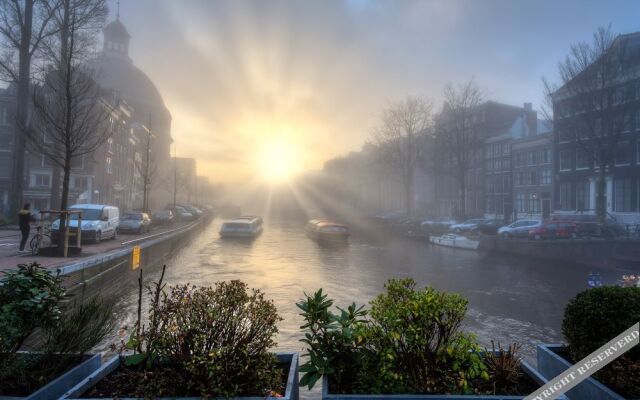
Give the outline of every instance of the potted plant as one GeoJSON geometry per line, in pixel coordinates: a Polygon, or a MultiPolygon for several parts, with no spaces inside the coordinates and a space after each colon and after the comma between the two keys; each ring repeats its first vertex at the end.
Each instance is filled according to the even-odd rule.
{"type": "Polygon", "coordinates": [[[506,348],[492,346],[491,350],[481,349],[474,336],[460,330],[467,308],[467,301],[459,295],[440,292],[432,288],[417,289],[413,279],[389,280],[385,286],[386,291],[370,302],[371,308],[367,310],[354,304],[334,314],[331,310],[333,302],[320,290],[312,296],[308,296],[297,304],[305,321],[303,327],[308,359],[301,367],[301,385],[312,388],[319,379],[323,379],[323,399],[373,399],[381,397],[395,399],[522,399],[547,381],[518,355],[518,345],[512,345],[506,348]]]}
{"type": "Polygon", "coordinates": [[[163,282],[164,268],[160,280],[147,288],[150,298],[147,324],[141,324],[142,274],[139,280],[138,320],[120,355],[110,360],[93,374],[66,393],[63,398],[180,398],[186,397],[209,398],[252,397],[256,398],[277,397],[296,400],[298,396],[297,377],[297,353],[271,353],[270,349],[275,346],[276,325],[281,320],[273,303],[258,290],[249,291],[246,284],[239,281],[219,282],[213,287],[197,287],[189,285],[178,285],[165,290],[163,282]]]}
{"type": "Polygon", "coordinates": [[[75,305],[70,303],[60,278],[53,275],[36,263],[19,265],[17,269],[4,272],[0,285],[0,398],[56,399],[100,366],[101,359],[99,354],[86,353],[107,336],[113,327],[112,310],[96,298],[83,304],[75,305]]]}
{"type": "MultiPolygon", "coordinates": [[[[537,348],[538,369],[543,376],[550,379],[564,371],[621,333],[640,320],[640,287],[626,287],[606,286],[583,291],[567,304],[561,329],[568,344],[541,344],[537,348]]],[[[640,398],[640,349],[635,347],[566,393],[569,398],[582,399],[617,399],[640,398]]]]}

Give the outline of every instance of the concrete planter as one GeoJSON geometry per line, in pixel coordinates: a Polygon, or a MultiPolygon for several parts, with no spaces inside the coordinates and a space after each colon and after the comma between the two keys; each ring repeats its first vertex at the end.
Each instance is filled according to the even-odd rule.
{"type": "Polygon", "coordinates": [[[39,400],[50,400],[60,398],[64,393],[84,379],[98,369],[101,364],[101,354],[89,354],[84,357],[83,361],[63,374],[26,397],[16,397],[0,396],[0,400],[18,399],[39,400]]]}
{"type": "MultiPolygon", "coordinates": [[[[520,400],[527,396],[520,396],[492,395],[446,395],[442,394],[420,395],[405,395],[401,394],[395,395],[378,395],[356,394],[337,394],[329,393],[329,388],[328,379],[325,375],[323,378],[322,397],[323,400],[380,400],[384,399],[393,400],[520,400]]],[[[542,385],[549,381],[540,374],[527,362],[523,361],[521,364],[522,371],[539,384],[542,385]]],[[[557,398],[563,400],[568,400],[564,395],[557,398]]]]}
{"type": "MultiPolygon", "coordinates": [[[[285,393],[282,398],[262,397],[242,397],[237,399],[246,400],[298,400],[299,391],[298,388],[298,353],[276,353],[277,358],[281,362],[289,365],[289,370],[286,383],[285,393]]],[[[98,369],[64,394],[60,399],[79,399],[99,381],[117,369],[120,365],[120,357],[114,357],[105,363],[98,369]]],[[[198,397],[190,398],[186,397],[179,399],[201,399],[198,397]]],[[[131,398],[123,398],[120,400],[125,400],[129,399],[134,400],[131,398]]],[[[87,400],[87,398],[82,399],[87,400]]]]}
{"type": "MultiPolygon", "coordinates": [[[[572,366],[574,364],[557,354],[566,349],[566,346],[559,344],[541,344],[537,346],[537,355],[538,369],[541,375],[548,379],[552,379],[572,366]]],[[[595,379],[591,377],[582,382],[566,393],[568,398],[578,400],[582,399],[599,400],[624,400],[624,398],[595,379]]]]}

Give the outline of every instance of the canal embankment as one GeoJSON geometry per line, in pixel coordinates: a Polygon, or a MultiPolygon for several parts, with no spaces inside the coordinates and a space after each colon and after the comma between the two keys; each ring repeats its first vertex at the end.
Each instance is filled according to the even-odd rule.
{"type": "Polygon", "coordinates": [[[511,239],[492,236],[482,236],[481,240],[480,249],[490,252],[496,252],[516,255],[532,259],[546,260],[556,263],[567,263],[596,268],[636,268],[640,266],[640,241],[635,239],[585,239],[549,240],[535,241],[523,239],[511,239]]]}
{"type": "Polygon", "coordinates": [[[194,237],[200,233],[212,220],[212,216],[204,216],[197,220],[183,225],[160,230],[144,236],[122,235],[118,241],[106,241],[96,246],[88,246],[88,250],[78,257],[71,258],[27,256],[3,258],[0,270],[13,268],[19,263],[37,262],[49,269],[53,273],[62,276],[67,292],[83,303],[85,299],[99,296],[106,298],[112,298],[118,290],[130,282],[134,282],[137,278],[140,268],[151,269],[159,267],[176,251],[188,245],[194,237]]]}

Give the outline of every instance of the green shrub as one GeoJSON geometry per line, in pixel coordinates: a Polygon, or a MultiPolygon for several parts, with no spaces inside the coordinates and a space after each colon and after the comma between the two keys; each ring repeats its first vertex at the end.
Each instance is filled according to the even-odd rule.
{"type": "Polygon", "coordinates": [[[301,328],[307,331],[302,341],[307,345],[307,360],[299,370],[304,373],[300,383],[311,388],[322,375],[330,376],[331,390],[340,393],[467,393],[473,391],[473,381],[488,379],[474,336],[458,331],[465,315],[467,302],[458,295],[439,292],[432,288],[416,289],[414,280],[409,279],[399,280],[391,280],[385,285],[386,291],[372,301],[368,319],[366,311],[353,305],[336,315],[329,310],[334,303],[320,290],[297,304],[306,322],[301,328]]]}
{"type": "MultiPolygon", "coordinates": [[[[640,287],[622,287],[606,286],[590,289],[582,292],[569,302],[566,308],[562,325],[562,331],[568,343],[570,354],[574,361],[579,361],[636,323],[640,320],[640,287]]],[[[596,377],[622,394],[631,397],[640,397],[640,347],[635,347],[597,373],[596,377]]]]}
{"type": "Polygon", "coordinates": [[[47,270],[36,263],[20,264],[17,269],[2,272],[4,276],[1,281],[0,290],[0,354],[12,354],[18,351],[28,337],[38,328],[42,328],[50,325],[60,318],[62,311],[60,301],[65,298],[66,292],[59,277],[50,274],[47,270]]]}
{"type": "Polygon", "coordinates": [[[275,356],[268,350],[276,345],[277,323],[281,320],[272,301],[266,300],[259,290],[249,291],[245,283],[235,280],[228,282],[217,282],[214,287],[200,287],[181,285],[173,287],[166,293],[160,294],[163,287],[160,282],[153,288],[148,327],[135,331],[127,347],[136,350],[137,354],[125,358],[125,364],[145,371],[148,379],[140,381],[130,394],[156,397],[172,393],[171,388],[179,383],[187,391],[203,397],[227,397],[265,395],[268,391],[281,389],[282,373],[275,356]],[[166,379],[162,372],[167,366],[171,367],[177,380],[166,379]]]}
{"type": "Polygon", "coordinates": [[[371,302],[371,324],[369,325],[371,341],[377,352],[384,355],[384,359],[391,360],[394,370],[406,379],[414,392],[418,393],[445,392],[468,392],[472,389],[469,381],[486,375],[484,365],[479,354],[480,350],[473,336],[459,331],[466,314],[467,301],[459,295],[440,292],[430,287],[419,290],[415,289],[416,283],[411,279],[389,280],[385,286],[386,292],[379,295],[371,302]]]}
{"type": "Polygon", "coordinates": [[[73,308],[66,306],[67,295],[60,278],[53,275],[36,263],[26,265],[19,265],[17,269],[5,272],[0,287],[0,395],[17,396],[26,396],[53,379],[78,362],[82,355],[94,347],[108,335],[113,327],[113,319],[111,307],[105,305],[97,298],[73,308]],[[34,339],[30,339],[30,348],[36,352],[28,355],[17,353],[28,338],[33,335],[34,339]]]}

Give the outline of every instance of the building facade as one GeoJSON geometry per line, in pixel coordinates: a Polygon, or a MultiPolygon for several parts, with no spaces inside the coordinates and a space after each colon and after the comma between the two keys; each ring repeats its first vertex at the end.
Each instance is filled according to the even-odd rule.
{"type": "Polygon", "coordinates": [[[525,217],[542,219],[550,216],[552,209],[553,177],[553,152],[552,129],[543,121],[538,121],[538,131],[531,134],[516,138],[512,141],[513,191],[514,218],[521,218],[525,217]]]}
{"type": "MultiPolygon", "coordinates": [[[[617,67],[622,73],[603,89],[596,91],[576,81],[570,81],[553,94],[554,122],[553,142],[555,162],[553,168],[555,182],[554,207],[556,213],[574,213],[597,214],[597,186],[601,176],[600,161],[604,157],[608,160],[604,173],[604,194],[603,203],[606,214],[622,223],[640,223],[640,32],[619,36],[608,51],[607,57],[624,49],[625,56],[617,67]],[[599,96],[603,104],[595,104],[590,99],[599,96]],[[592,106],[584,106],[587,99],[592,106]]],[[[584,74],[597,73],[587,69],[584,74]]]]}

